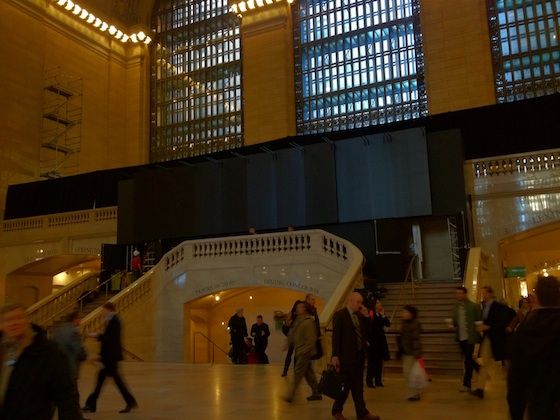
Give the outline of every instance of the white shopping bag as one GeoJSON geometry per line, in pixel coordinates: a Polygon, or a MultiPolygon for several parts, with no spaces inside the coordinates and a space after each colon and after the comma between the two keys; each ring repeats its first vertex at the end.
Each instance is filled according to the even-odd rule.
{"type": "Polygon", "coordinates": [[[428,384],[428,378],[426,372],[424,368],[421,364],[419,360],[416,360],[411,370],[408,383],[409,388],[416,389],[420,389],[425,388],[428,384]]]}

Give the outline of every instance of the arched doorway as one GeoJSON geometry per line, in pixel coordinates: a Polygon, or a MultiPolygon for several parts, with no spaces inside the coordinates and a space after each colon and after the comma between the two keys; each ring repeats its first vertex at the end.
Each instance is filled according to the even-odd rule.
{"type": "MultiPolygon", "coordinates": [[[[287,289],[259,287],[261,288],[242,288],[232,289],[205,296],[184,304],[185,361],[199,363],[231,363],[226,354],[230,346],[230,338],[227,326],[231,316],[235,314],[237,308],[243,307],[248,331],[255,322],[257,315],[262,315],[265,323],[269,325],[271,333],[267,353],[271,364],[283,364],[287,346],[286,339],[281,330],[281,323],[276,323],[274,317],[279,312],[288,313],[296,300],[304,300],[306,294],[287,289]]],[[[317,298],[316,305],[320,313],[324,306],[324,300],[317,298]]]]}

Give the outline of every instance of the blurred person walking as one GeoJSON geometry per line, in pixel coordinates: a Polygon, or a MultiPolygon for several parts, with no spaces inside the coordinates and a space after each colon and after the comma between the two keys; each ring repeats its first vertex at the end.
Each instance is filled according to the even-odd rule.
{"type": "Polygon", "coordinates": [[[43,330],[29,322],[23,306],[18,304],[8,304],[0,309],[0,420],[45,420],[53,418],[55,408],[58,409],[58,420],[79,420],[83,419],[80,409],[78,391],[68,358],[57,344],[47,339],[43,330]]]}
{"type": "Polygon", "coordinates": [[[78,328],[81,322],[82,318],[79,312],[74,311],[67,316],[67,321],[56,330],[53,336],[53,340],[57,343],[68,357],[70,361],[73,377],[77,380],[79,376],[79,370],[81,362],[87,360],[87,353],[82,341],[82,337],[78,328]]]}
{"type": "Polygon", "coordinates": [[[114,303],[108,302],[103,305],[103,315],[106,321],[106,327],[104,333],[100,334],[96,333],[90,333],[90,337],[96,338],[101,342],[100,359],[102,366],[99,372],[95,389],[93,393],[89,395],[82,410],[88,412],[95,412],[97,407],[97,400],[100,394],[104,382],[107,376],[111,376],[124,399],[127,405],[120,413],[127,413],[138,406],[137,402],[126,386],[119,371],[119,362],[123,360],[123,356],[121,344],[121,322],[116,313],[114,303]]]}

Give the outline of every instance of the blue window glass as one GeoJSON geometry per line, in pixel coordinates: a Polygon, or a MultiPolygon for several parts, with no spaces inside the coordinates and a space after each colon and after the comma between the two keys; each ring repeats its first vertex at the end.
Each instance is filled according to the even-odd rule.
{"type": "Polygon", "coordinates": [[[296,71],[296,94],[297,108],[303,111],[297,113],[298,134],[306,134],[356,128],[421,117],[427,114],[426,94],[424,85],[422,43],[419,20],[419,0],[302,0],[294,9],[294,27],[300,43],[295,45],[296,71]]]}
{"type": "Polygon", "coordinates": [[[489,24],[492,49],[496,94],[498,102],[509,102],[539,96],[548,95],[560,92],[560,64],[558,60],[560,53],[560,34],[558,29],[560,25],[560,0],[537,1],[533,0],[488,0],[489,24]]]}
{"type": "Polygon", "coordinates": [[[152,27],[156,35],[152,44],[150,162],[158,162],[211,153],[242,146],[241,50],[239,20],[230,12],[227,0],[158,0],[154,6],[152,16],[152,27]]]}

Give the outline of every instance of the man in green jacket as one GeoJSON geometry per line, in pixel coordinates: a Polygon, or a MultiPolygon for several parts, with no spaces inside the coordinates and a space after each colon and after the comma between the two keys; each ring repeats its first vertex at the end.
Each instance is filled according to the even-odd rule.
{"type": "Polygon", "coordinates": [[[317,400],[321,400],[322,396],[318,389],[318,384],[312,363],[312,358],[317,352],[317,328],[313,317],[308,313],[305,302],[298,302],[296,308],[296,319],[290,328],[290,332],[288,337],[290,344],[294,346],[295,356],[294,379],[289,394],[284,400],[291,403],[296,393],[297,388],[304,376],[313,393],[306,399],[310,401],[317,400]]]}
{"type": "Polygon", "coordinates": [[[463,385],[459,391],[468,393],[471,389],[471,381],[474,369],[478,370],[478,365],[473,358],[474,346],[480,342],[481,338],[480,334],[476,330],[476,321],[482,321],[482,311],[480,305],[470,301],[467,295],[467,289],[462,286],[456,289],[455,293],[457,302],[455,305],[453,315],[453,325],[456,330],[456,338],[460,346],[464,359],[464,371],[463,385]]]}

